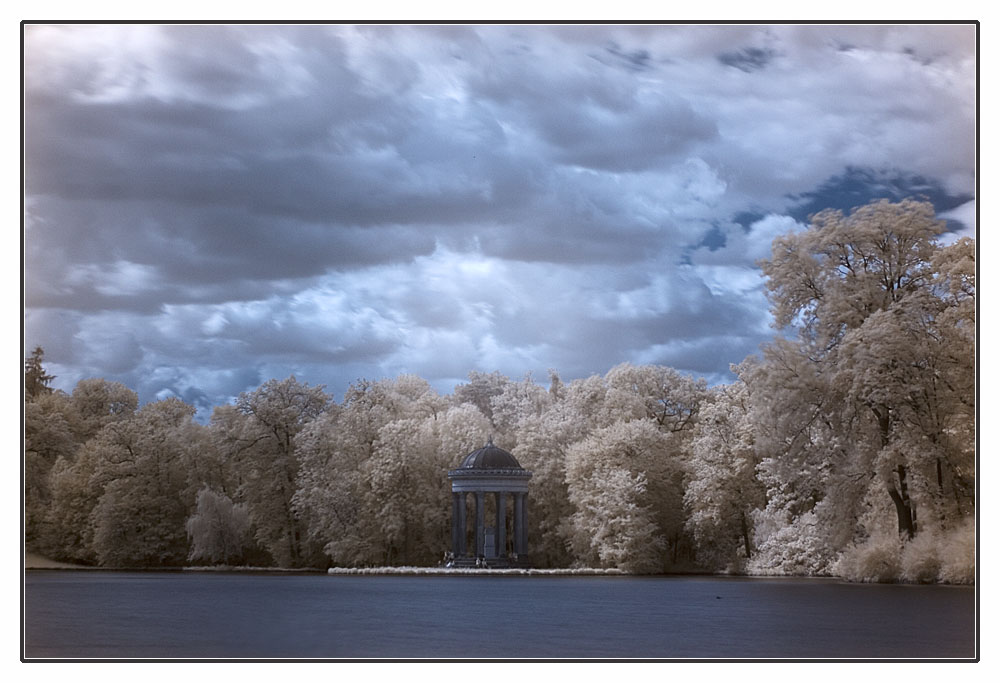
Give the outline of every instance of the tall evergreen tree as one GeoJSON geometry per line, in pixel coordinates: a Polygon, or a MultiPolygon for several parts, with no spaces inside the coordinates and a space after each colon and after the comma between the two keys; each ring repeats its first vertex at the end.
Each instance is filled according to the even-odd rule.
{"type": "Polygon", "coordinates": [[[31,355],[25,359],[24,368],[24,383],[25,399],[30,400],[52,392],[50,385],[55,376],[48,374],[43,367],[44,352],[41,346],[36,346],[31,355]]]}

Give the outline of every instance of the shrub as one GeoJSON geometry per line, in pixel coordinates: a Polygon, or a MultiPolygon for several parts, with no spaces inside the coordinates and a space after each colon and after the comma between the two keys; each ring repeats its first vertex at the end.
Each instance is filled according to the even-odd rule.
{"type": "Polygon", "coordinates": [[[903,547],[901,558],[902,579],[909,582],[922,583],[932,583],[937,582],[940,570],[939,549],[940,537],[936,530],[925,530],[920,532],[903,547]]]}
{"type": "Polygon", "coordinates": [[[834,573],[849,581],[890,583],[898,580],[901,574],[901,540],[893,534],[881,534],[871,537],[859,545],[849,546],[842,554],[834,566],[834,573]]]}
{"type": "Polygon", "coordinates": [[[783,522],[782,516],[761,512],[756,515],[756,529],[765,539],[758,544],[757,552],[747,564],[747,573],[754,575],[825,575],[830,573],[831,554],[818,531],[818,521],[816,515],[811,512],[802,515],[790,522],[783,522]]]}
{"type": "Polygon", "coordinates": [[[976,553],[975,540],[975,524],[973,519],[969,519],[961,525],[943,534],[940,543],[939,555],[940,561],[939,580],[944,583],[963,584],[975,584],[976,553]]]}

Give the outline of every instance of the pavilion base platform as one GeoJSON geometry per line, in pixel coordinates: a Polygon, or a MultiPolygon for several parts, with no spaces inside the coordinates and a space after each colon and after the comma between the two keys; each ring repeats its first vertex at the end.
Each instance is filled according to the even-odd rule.
{"type": "Polygon", "coordinates": [[[449,562],[449,567],[468,569],[470,568],[503,569],[513,568],[524,569],[532,568],[528,556],[522,555],[516,558],[510,557],[496,557],[480,558],[477,565],[477,559],[473,557],[461,557],[455,558],[449,562]]]}
{"type": "Polygon", "coordinates": [[[397,575],[418,576],[422,575],[443,576],[576,576],[583,575],[624,576],[628,573],[618,569],[584,568],[543,569],[525,568],[501,568],[497,567],[489,568],[473,567],[414,567],[410,566],[392,567],[329,568],[328,575],[397,575]]]}

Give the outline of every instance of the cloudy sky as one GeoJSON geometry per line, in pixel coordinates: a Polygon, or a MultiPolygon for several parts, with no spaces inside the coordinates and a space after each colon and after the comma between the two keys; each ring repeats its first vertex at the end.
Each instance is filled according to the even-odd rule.
{"type": "Polygon", "coordinates": [[[619,362],[665,364],[715,383],[732,380],[728,370],[774,334],[756,260],[767,256],[773,237],[804,228],[809,214],[828,207],[848,209],[878,197],[926,196],[956,234],[974,234],[976,60],[974,25],[715,25],[521,25],[414,26],[28,25],[24,30],[24,344],[43,346],[56,386],[69,392],[80,378],[97,376],[126,383],[145,401],[176,395],[199,407],[201,415],[272,378],[296,377],[340,397],[350,382],[414,372],[447,394],[474,369],[545,381],[550,367],[567,380],[605,372],[619,362]]]}

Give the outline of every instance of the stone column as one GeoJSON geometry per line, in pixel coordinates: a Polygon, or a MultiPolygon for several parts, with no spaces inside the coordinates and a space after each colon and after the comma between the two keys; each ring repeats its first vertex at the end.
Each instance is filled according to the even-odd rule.
{"type": "Polygon", "coordinates": [[[521,540],[520,538],[521,554],[528,554],[528,536],[527,513],[528,494],[526,493],[522,493],[521,507],[521,540]]]}
{"type": "Polygon", "coordinates": [[[520,555],[525,552],[522,546],[523,528],[523,505],[524,493],[519,492],[514,494],[514,550],[515,554],[520,555]]]}
{"type": "Polygon", "coordinates": [[[459,496],[460,527],[459,528],[459,544],[461,556],[468,556],[467,530],[468,524],[467,493],[461,492],[459,496]]]}
{"type": "Polygon", "coordinates": [[[506,557],[506,493],[501,491],[496,493],[496,557],[506,557]]]}
{"type": "Polygon", "coordinates": [[[466,522],[465,493],[453,492],[452,546],[452,550],[453,554],[456,558],[465,555],[465,550],[466,522]]]}
{"type": "Polygon", "coordinates": [[[485,555],[485,495],[483,491],[475,491],[476,509],[476,525],[475,529],[476,557],[480,557],[485,555]]]}

